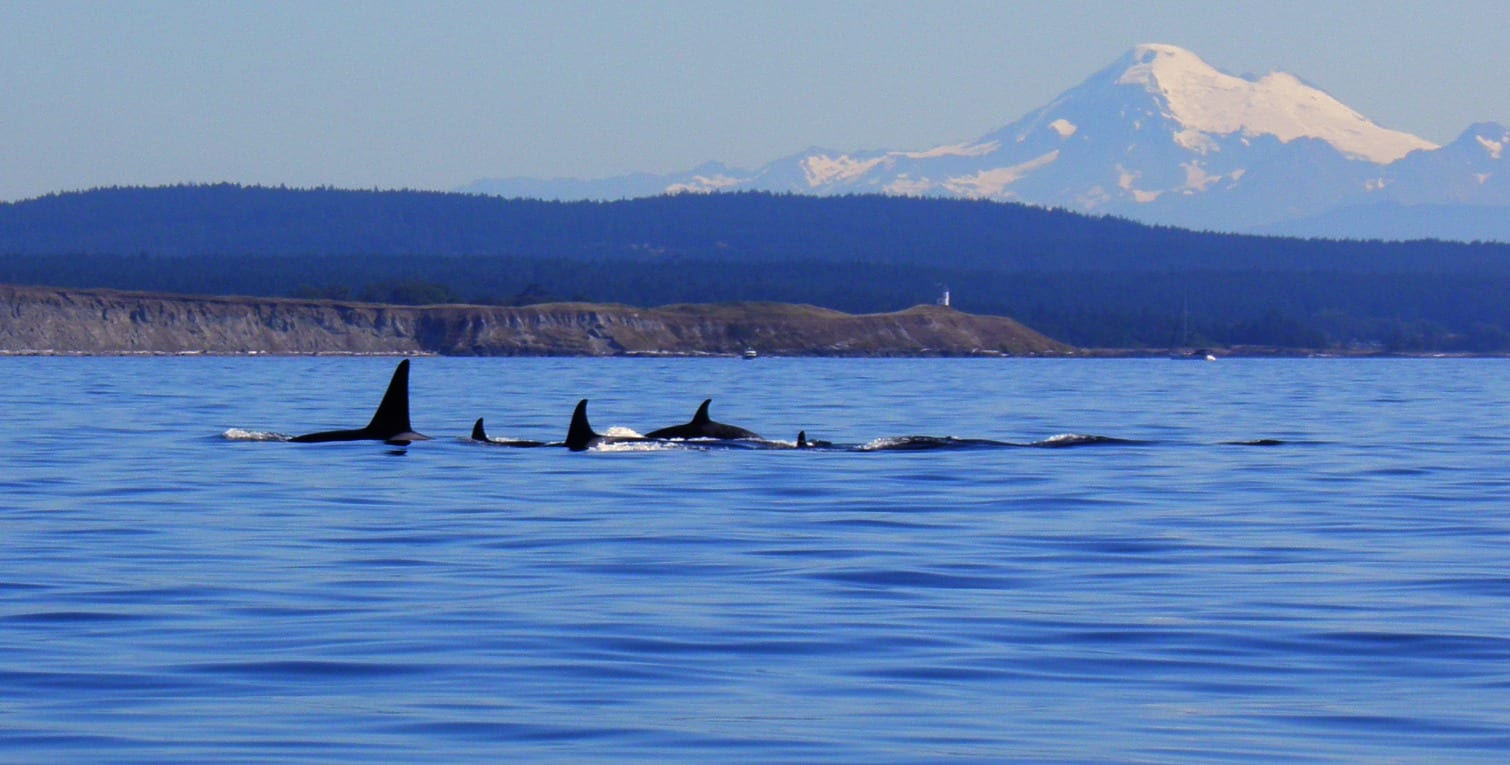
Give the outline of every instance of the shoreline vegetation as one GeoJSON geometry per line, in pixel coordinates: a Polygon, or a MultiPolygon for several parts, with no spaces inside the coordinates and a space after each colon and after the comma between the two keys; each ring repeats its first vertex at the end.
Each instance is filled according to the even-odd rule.
{"type": "MultiPolygon", "coordinates": [[[[1126,358],[1167,356],[1168,348],[1112,349],[1078,348],[1056,341],[1006,317],[968,314],[943,306],[923,305],[892,313],[850,314],[808,305],[757,302],[671,305],[647,309],[615,304],[551,303],[520,307],[465,305],[406,306],[333,300],[212,296],[0,285],[0,356],[207,355],[386,355],[658,357],[735,357],[750,349],[762,356],[901,357],[995,357],[1126,358]]],[[[1374,349],[1303,349],[1232,345],[1211,350],[1219,357],[1455,357],[1499,354],[1392,353],[1374,349]]]]}
{"type": "Polygon", "coordinates": [[[929,302],[952,285],[957,307],[984,316],[1009,316],[1045,335],[1078,348],[1143,349],[1161,355],[1171,347],[1341,349],[1347,354],[1508,353],[1510,343],[1510,243],[1332,241],[1197,232],[1008,203],[867,195],[823,197],[753,193],[687,194],[605,202],[552,202],[437,192],[267,188],[219,184],[91,190],[0,204],[0,284],[412,305],[518,306],[567,302],[643,306],[760,302],[822,306],[862,317],[929,302]]]}

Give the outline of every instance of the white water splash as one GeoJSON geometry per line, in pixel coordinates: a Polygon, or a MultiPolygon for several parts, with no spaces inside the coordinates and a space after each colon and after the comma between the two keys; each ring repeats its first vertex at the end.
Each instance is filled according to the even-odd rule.
{"type": "Polygon", "coordinates": [[[291,438],[286,435],[272,432],[248,430],[234,427],[226,430],[222,435],[226,440],[237,441],[287,441],[291,438]]]}

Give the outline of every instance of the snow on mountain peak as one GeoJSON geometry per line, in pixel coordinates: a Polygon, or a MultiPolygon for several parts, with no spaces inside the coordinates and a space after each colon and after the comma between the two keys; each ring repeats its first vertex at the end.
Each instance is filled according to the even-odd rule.
{"type": "Polygon", "coordinates": [[[1437,238],[1506,239],[1503,209],[1510,201],[1510,127],[1490,122],[1475,124],[1444,148],[1417,137],[1380,127],[1323,92],[1284,72],[1238,77],[1216,70],[1190,51],[1171,45],[1140,45],[1044,106],[980,138],[917,150],[842,151],[811,147],[752,171],[711,163],[674,175],[635,174],[599,181],[480,181],[465,189],[508,196],[565,199],[614,199],[663,193],[743,190],[819,194],[876,193],[1015,201],[1200,229],[1353,236],[1368,233],[1376,218],[1395,230],[1389,214],[1346,211],[1439,207],[1461,211],[1411,230],[1437,238]]]}
{"type": "MultiPolygon", "coordinates": [[[[1347,155],[1385,165],[1414,150],[1439,148],[1435,144],[1408,133],[1383,129],[1319,89],[1313,88],[1288,73],[1274,72],[1252,80],[1221,73],[1191,52],[1173,45],[1147,44],[1135,47],[1125,59],[1131,62],[1118,78],[1115,84],[1141,87],[1163,99],[1171,117],[1187,131],[1219,135],[1272,135],[1284,142],[1304,137],[1321,139],[1347,155]]],[[[1193,143],[1193,138],[1187,133],[1182,143],[1193,143]]]]}
{"type": "Polygon", "coordinates": [[[1478,123],[1470,127],[1459,141],[1471,138],[1485,153],[1490,160],[1500,161],[1505,155],[1504,150],[1506,146],[1510,144],[1510,129],[1495,123],[1478,123]]]}
{"type": "Polygon", "coordinates": [[[1493,141],[1481,136],[1476,136],[1475,140],[1482,146],[1492,159],[1497,160],[1501,158],[1505,143],[1501,141],[1493,141]]]}

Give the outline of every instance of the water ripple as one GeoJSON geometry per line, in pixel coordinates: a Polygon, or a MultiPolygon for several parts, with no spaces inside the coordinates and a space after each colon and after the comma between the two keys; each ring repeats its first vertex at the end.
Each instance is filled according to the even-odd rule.
{"type": "Polygon", "coordinates": [[[22,762],[867,762],[1210,763],[1499,762],[1510,747],[1510,512],[1503,360],[1324,362],[1231,359],[1195,367],[1152,360],[731,360],[415,359],[411,384],[415,425],[438,438],[400,451],[373,444],[293,445],[272,435],[365,422],[390,358],[10,359],[0,402],[17,437],[0,443],[7,508],[0,511],[0,760],[22,762]],[[690,402],[715,397],[724,418],[759,431],[859,444],[919,431],[1031,445],[1061,433],[1097,433],[1133,444],[1087,449],[957,449],[906,453],[725,449],[572,454],[562,449],[475,448],[463,439],[478,415],[518,439],[560,440],[573,403],[581,397],[639,431],[685,419],[690,402]]]}

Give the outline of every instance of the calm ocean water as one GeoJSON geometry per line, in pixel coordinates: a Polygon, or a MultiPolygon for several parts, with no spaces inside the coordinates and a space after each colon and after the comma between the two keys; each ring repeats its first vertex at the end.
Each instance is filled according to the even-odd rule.
{"type": "Polygon", "coordinates": [[[0,762],[810,762],[1259,763],[1504,762],[1510,739],[1510,360],[690,360],[415,359],[411,378],[414,427],[437,438],[402,450],[373,443],[297,444],[246,439],[255,432],[295,433],[365,425],[394,365],[389,358],[0,358],[0,399],[0,762]],[[495,437],[561,440],[576,399],[587,397],[596,428],[676,425],[711,396],[713,417],[789,441],[799,431],[844,444],[912,433],[1034,441],[1072,432],[1142,441],[1082,448],[901,452],[673,449],[606,452],[500,448],[462,441],[479,415],[495,437]],[[1277,438],[1277,447],[1225,443],[1277,438]]]}

